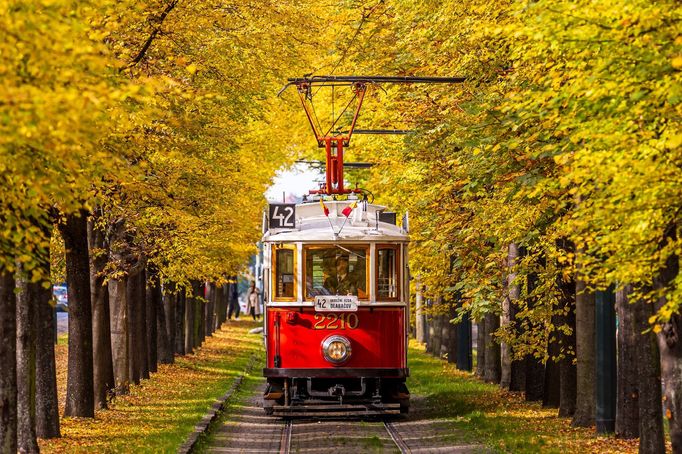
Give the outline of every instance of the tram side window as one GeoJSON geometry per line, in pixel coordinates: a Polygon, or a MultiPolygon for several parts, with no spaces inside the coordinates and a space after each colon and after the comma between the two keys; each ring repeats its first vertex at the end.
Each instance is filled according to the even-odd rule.
{"type": "Polygon", "coordinates": [[[275,249],[275,273],[276,271],[275,294],[275,298],[286,298],[288,299],[295,298],[295,282],[294,275],[295,271],[294,262],[294,255],[295,251],[292,249],[275,249]]]}
{"type": "Polygon", "coordinates": [[[398,299],[399,286],[398,283],[398,249],[395,247],[383,247],[379,246],[377,250],[377,300],[398,299]]]}

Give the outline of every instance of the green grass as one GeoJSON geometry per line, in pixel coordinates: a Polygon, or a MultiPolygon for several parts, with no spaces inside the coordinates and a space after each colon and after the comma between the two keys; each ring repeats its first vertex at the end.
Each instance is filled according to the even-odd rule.
{"type": "MultiPolygon", "coordinates": [[[[228,390],[236,376],[240,375],[253,355],[262,355],[262,336],[247,334],[256,324],[248,322],[238,322],[227,326],[206,340],[205,344],[193,354],[176,358],[175,365],[159,365],[159,371],[148,380],[143,380],[140,385],[132,386],[129,395],[117,398],[111,405],[109,410],[97,411],[95,419],[62,418],[62,439],[41,441],[41,451],[49,452],[175,452],[193,430],[195,425],[203,416],[214,402],[228,390]]],[[[65,346],[58,345],[58,382],[61,402],[63,403],[67,362],[65,346]]]]}
{"type": "Polygon", "coordinates": [[[498,385],[485,384],[470,373],[457,371],[454,366],[425,353],[423,348],[413,341],[410,345],[409,358],[410,376],[408,386],[416,405],[426,411],[424,417],[437,419],[451,428],[452,441],[482,443],[498,452],[528,453],[599,452],[635,452],[637,444],[630,441],[616,440],[612,437],[597,437],[592,430],[571,428],[569,419],[556,417],[557,409],[544,409],[537,403],[526,403],[519,393],[510,393],[500,389],[498,385]]]}

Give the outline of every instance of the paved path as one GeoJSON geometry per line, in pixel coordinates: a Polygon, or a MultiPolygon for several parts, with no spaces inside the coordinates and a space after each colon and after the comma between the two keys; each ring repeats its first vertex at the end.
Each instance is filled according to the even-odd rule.
{"type": "MultiPolygon", "coordinates": [[[[296,419],[293,423],[290,446],[290,453],[358,454],[365,453],[400,453],[399,449],[393,442],[382,421],[340,420],[304,420],[296,419]]],[[[280,452],[285,423],[282,419],[265,415],[262,409],[262,401],[261,397],[264,387],[263,382],[250,397],[229,417],[214,432],[211,443],[205,451],[213,453],[267,453],[280,452]]],[[[451,424],[446,420],[429,417],[429,409],[424,407],[424,399],[413,398],[413,410],[407,418],[393,420],[393,425],[408,449],[404,452],[419,453],[486,453],[491,451],[483,446],[466,441],[467,434],[453,431],[451,424]]]]}
{"type": "Polygon", "coordinates": [[[211,444],[207,447],[206,452],[215,453],[262,453],[279,452],[280,446],[280,441],[284,425],[279,419],[266,416],[262,408],[262,400],[261,396],[264,390],[264,380],[262,385],[251,395],[232,417],[223,422],[221,426],[215,430],[211,444]]]}

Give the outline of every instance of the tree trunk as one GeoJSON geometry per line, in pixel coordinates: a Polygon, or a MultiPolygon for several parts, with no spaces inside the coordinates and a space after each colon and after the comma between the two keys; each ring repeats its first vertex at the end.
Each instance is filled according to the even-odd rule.
{"type": "Polygon", "coordinates": [[[194,320],[196,311],[195,308],[195,301],[193,296],[187,297],[185,295],[185,301],[184,328],[185,333],[184,338],[184,354],[192,354],[194,350],[194,346],[195,342],[194,337],[194,327],[195,325],[194,320]]]}
{"type": "Polygon", "coordinates": [[[206,286],[207,310],[207,314],[205,326],[205,330],[206,336],[210,336],[214,333],[215,325],[216,316],[215,318],[216,296],[216,286],[211,283],[207,283],[206,286]]]}
{"type": "Polygon", "coordinates": [[[22,264],[17,262],[16,285],[18,291],[16,295],[16,334],[17,338],[16,353],[17,395],[17,418],[18,450],[23,453],[39,453],[35,430],[36,422],[35,410],[36,396],[36,345],[37,301],[36,286],[42,285],[29,283],[22,264]]]}
{"type": "MultiPolygon", "coordinates": [[[[562,312],[556,317],[557,326],[567,326],[569,333],[562,331],[557,335],[560,341],[561,360],[559,362],[559,383],[560,387],[559,412],[559,417],[571,417],[575,414],[577,389],[577,369],[574,361],[576,348],[576,324],[575,305],[576,287],[573,275],[566,279],[558,277],[559,297],[559,308],[562,312]]],[[[571,253],[575,251],[574,244],[567,240],[559,240],[557,244],[559,248],[571,253]]]]}
{"type": "Polygon", "coordinates": [[[158,323],[156,324],[157,344],[158,357],[161,364],[173,364],[175,357],[175,304],[176,296],[170,292],[170,282],[167,286],[164,282],[161,297],[156,303],[161,305],[157,309],[157,315],[158,323]]]}
{"type": "Polygon", "coordinates": [[[139,344],[135,347],[138,354],[138,364],[140,368],[139,373],[141,379],[150,379],[149,371],[148,354],[149,343],[147,327],[146,290],[146,269],[142,265],[138,278],[136,292],[138,305],[138,313],[139,317],[136,319],[137,337],[139,344]]]}
{"type": "Polygon", "coordinates": [[[447,360],[447,356],[450,339],[449,337],[451,325],[449,322],[450,319],[449,316],[444,314],[440,316],[442,321],[440,322],[441,328],[441,346],[440,353],[439,357],[447,360]]]}
{"type": "MultiPolygon", "coordinates": [[[[544,374],[545,366],[540,358],[535,355],[529,354],[525,356],[525,401],[542,401],[544,394],[544,374]]],[[[532,273],[527,276],[527,283],[528,293],[530,296],[538,285],[538,274],[532,273]]],[[[535,300],[532,296],[528,301],[528,307],[533,308],[535,304],[535,300]]],[[[531,324],[529,329],[534,330],[540,329],[539,326],[531,324]]]]}
{"type": "MultiPolygon", "coordinates": [[[[560,366],[558,362],[558,358],[561,352],[560,337],[559,331],[554,331],[549,335],[547,349],[548,357],[545,364],[544,374],[543,395],[542,403],[544,407],[555,408],[559,408],[560,404],[560,396],[561,392],[560,381],[560,366]]],[[[564,323],[562,318],[556,314],[551,317],[553,327],[557,327],[564,323]]]]}
{"type": "Polygon", "coordinates": [[[450,313],[446,319],[446,325],[448,329],[447,356],[449,363],[457,364],[458,342],[458,330],[459,324],[455,324],[449,321],[456,317],[456,307],[454,303],[451,303],[450,313]]]}
{"type": "Polygon", "coordinates": [[[115,393],[118,395],[128,394],[130,381],[129,325],[127,289],[128,285],[128,276],[124,276],[119,278],[111,278],[108,283],[110,310],[110,321],[112,345],[112,359],[115,381],[115,393]]]}
{"type": "MultiPolygon", "coordinates": [[[[518,256],[518,249],[514,243],[508,245],[507,252],[506,266],[508,273],[504,283],[505,295],[502,300],[501,326],[507,330],[512,321],[515,314],[512,305],[518,300],[519,292],[518,285],[513,282],[516,278],[515,267],[518,256]],[[515,294],[512,298],[512,290],[515,294]]],[[[512,368],[513,354],[511,347],[508,342],[501,342],[501,373],[500,386],[510,390],[512,368]]]]}
{"type": "Polygon", "coordinates": [[[521,360],[513,360],[511,364],[511,374],[510,381],[509,390],[518,392],[525,391],[526,383],[526,363],[525,358],[521,360]]]}
{"type": "Polygon", "coordinates": [[[150,374],[157,372],[157,367],[158,359],[157,355],[158,345],[158,336],[157,327],[158,321],[157,312],[157,308],[162,307],[161,297],[162,299],[160,282],[157,269],[150,263],[147,268],[146,305],[147,312],[146,317],[147,326],[146,330],[148,337],[147,360],[150,374]]]}
{"type": "MultiPolygon", "coordinates": [[[[520,254],[519,247],[514,243],[510,243],[509,248],[507,262],[509,269],[509,273],[507,277],[508,299],[509,299],[508,310],[508,317],[514,333],[518,336],[522,332],[516,319],[516,315],[518,311],[518,303],[521,293],[521,289],[517,279],[518,275],[516,271],[516,267],[520,254]]],[[[508,351],[510,356],[509,360],[510,364],[509,369],[509,391],[525,391],[525,375],[526,365],[525,360],[514,359],[515,354],[511,347],[508,351]]]]}
{"type": "Polygon", "coordinates": [[[87,214],[84,210],[77,214],[68,215],[64,224],[60,224],[60,230],[64,241],[66,252],[66,277],[68,289],[69,312],[68,363],[65,416],[94,417],[93,349],[92,340],[92,307],[90,295],[90,276],[87,237],[87,214]]]}
{"type": "Polygon", "coordinates": [[[617,438],[631,439],[639,437],[639,398],[638,371],[636,349],[641,336],[636,330],[633,311],[635,307],[628,303],[628,296],[631,291],[631,286],[627,286],[616,293],[616,308],[618,320],[617,341],[617,365],[618,369],[617,376],[617,402],[615,428],[615,434],[617,438]]]}
{"type": "Polygon", "coordinates": [[[486,355],[485,340],[486,337],[485,332],[485,319],[483,319],[476,323],[477,329],[477,341],[476,339],[477,350],[476,357],[477,361],[475,374],[482,379],[484,377],[485,365],[485,353],[486,355]]]}
{"type": "Polygon", "coordinates": [[[544,365],[541,360],[531,355],[527,355],[525,359],[525,401],[540,401],[543,399],[544,389],[544,365]]]}
{"type": "Polygon", "coordinates": [[[587,291],[585,283],[581,278],[576,278],[576,347],[577,369],[576,381],[577,385],[576,407],[571,426],[580,427],[589,427],[595,424],[595,347],[595,298],[593,293],[587,291]]]}
{"type": "Polygon", "coordinates": [[[94,226],[92,219],[88,224],[88,239],[90,255],[90,282],[93,322],[93,375],[95,408],[100,409],[106,409],[108,394],[115,386],[112,360],[109,299],[108,289],[105,280],[105,268],[108,260],[108,253],[103,232],[94,226]]]}
{"type": "Polygon", "coordinates": [[[559,364],[560,372],[560,398],[559,417],[573,417],[576,407],[577,385],[577,370],[574,361],[575,357],[576,341],[575,333],[576,329],[575,303],[574,299],[575,293],[575,286],[573,281],[568,287],[569,291],[564,294],[566,298],[570,294],[570,299],[565,299],[565,308],[568,312],[562,318],[563,322],[567,325],[570,330],[570,334],[561,333],[563,354],[559,364]]]}
{"type": "Polygon", "coordinates": [[[8,453],[12,454],[17,451],[17,385],[16,352],[17,339],[16,326],[16,310],[15,283],[14,276],[0,264],[0,364],[3,364],[0,368],[0,452],[4,454],[8,453]]]}
{"type": "Polygon", "coordinates": [[[140,315],[140,308],[138,291],[139,287],[139,267],[131,270],[128,276],[126,291],[126,296],[128,319],[127,330],[129,363],[128,361],[130,383],[136,384],[140,384],[140,376],[141,364],[139,330],[138,330],[140,315]]]}
{"type": "Polygon", "coordinates": [[[51,289],[40,286],[36,289],[38,333],[36,341],[36,399],[35,403],[36,421],[36,436],[45,439],[60,437],[59,416],[56,377],[56,367],[54,347],[52,333],[56,328],[56,320],[54,308],[50,303],[51,297],[51,289]]]}
{"type": "Polygon", "coordinates": [[[221,291],[220,294],[220,327],[225,322],[227,318],[228,296],[228,284],[224,284],[220,286],[221,291]]]}
{"type": "Polygon", "coordinates": [[[163,293],[161,286],[158,286],[158,295],[152,291],[152,299],[157,307],[157,322],[156,326],[157,336],[157,354],[158,362],[162,364],[172,364],[174,360],[173,350],[174,318],[174,314],[173,295],[168,292],[164,285],[163,293]]]}
{"type": "Polygon", "coordinates": [[[430,336],[431,354],[436,358],[440,358],[441,347],[442,343],[442,319],[441,315],[434,315],[432,318],[433,334],[434,335],[430,336]]]}
{"type": "Polygon", "coordinates": [[[223,305],[223,285],[214,285],[215,295],[215,329],[216,331],[221,328],[223,321],[223,315],[222,311],[223,305]]]}
{"type": "Polygon", "coordinates": [[[40,285],[36,288],[37,300],[38,325],[36,363],[36,435],[40,438],[46,439],[60,437],[59,414],[56,377],[56,367],[53,334],[56,329],[56,323],[55,310],[51,303],[52,294],[51,287],[47,288],[40,285]]]}
{"type": "Polygon", "coordinates": [[[499,383],[501,378],[501,352],[500,345],[497,341],[494,335],[500,326],[500,318],[498,314],[489,313],[485,315],[485,358],[484,381],[491,383],[499,383]]]}
{"type": "Polygon", "coordinates": [[[181,355],[185,355],[185,331],[186,305],[184,289],[175,294],[175,327],[174,325],[175,333],[175,353],[181,355]]]}
{"type": "MultiPolygon", "coordinates": [[[[669,424],[669,429],[673,452],[682,454],[682,316],[679,311],[672,314],[669,321],[663,324],[657,335],[660,357],[662,378],[664,385],[664,415],[669,424]]],[[[679,256],[672,254],[666,261],[665,266],[661,269],[659,277],[655,281],[655,288],[662,291],[668,288],[675,280],[679,273],[679,256]]],[[[656,309],[659,310],[669,301],[663,292],[656,302],[656,309]]],[[[675,232],[671,230],[671,240],[675,240],[675,232]]]]}
{"type": "Polygon", "coordinates": [[[110,328],[112,355],[112,361],[115,385],[114,390],[116,395],[128,394],[130,382],[130,359],[129,328],[130,322],[128,308],[128,275],[121,268],[126,261],[127,249],[127,244],[125,240],[124,220],[118,220],[112,225],[109,240],[109,254],[111,263],[118,264],[119,268],[115,274],[109,277],[108,284],[110,319],[110,328]]]}
{"type": "Polygon", "coordinates": [[[195,325],[194,330],[194,348],[198,348],[203,344],[204,338],[204,328],[205,312],[204,308],[205,304],[204,300],[203,285],[197,281],[193,281],[192,286],[193,296],[195,307],[194,321],[195,325]]]}
{"type": "Polygon", "coordinates": [[[648,320],[654,313],[654,306],[640,299],[634,303],[634,314],[636,330],[640,334],[636,346],[636,352],[639,382],[639,430],[640,434],[639,453],[665,453],[662,406],[660,358],[655,336],[653,332],[644,332],[650,328],[648,320]]]}
{"type": "MultiPolygon", "coordinates": [[[[512,353],[510,345],[506,342],[501,342],[500,346],[501,356],[501,367],[500,386],[509,390],[511,379],[511,371],[512,353]]],[[[502,301],[502,314],[500,320],[501,327],[508,327],[511,320],[511,301],[507,294],[502,301]]]]}
{"type": "Polygon", "coordinates": [[[426,317],[424,313],[424,300],[422,290],[417,277],[417,283],[415,284],[416,292],[415,296],[416,302],[416,312],[415,310],[416,324],[415,328],[416,334],[416,340],[424,345],[426,342],[426,317]]]}
{"type": "Polygon", "coordinates": [[[431,315],[426,319],[426,334],[427,332],[426,350],[427,352],[433,354],[433,345],[435,334],[435,326],[434,324],[435,320],[435,316],[431,315]]]}
{"type": "Polygon", "coordinates": [[[552,342],[548,347],[550,356],[545,365],[544,373],[543,396],[542,401],[543,407],[555,408],[559,408],[560,404],[560,368],[558,363],[551,358],[558,356],[559,349],[555,342],[552,342]]]}

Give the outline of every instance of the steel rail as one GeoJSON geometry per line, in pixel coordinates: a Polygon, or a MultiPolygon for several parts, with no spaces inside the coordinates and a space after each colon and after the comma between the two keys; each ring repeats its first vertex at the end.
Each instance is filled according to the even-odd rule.
{"type": "Polygon", "coordinates": [[[392,440],[399,449],[402,454],[406,454],[411,453],[411,450],[402,438],[395,427],[392,422],[384,421],[384,425],[392,440]]]}
{"type": "Polygon", "coordinates": [[[285,422],[281,437],[280,446],[280,454],[290,454],[291,441],[293,428],[293,421],[290,419],[286,419],[285,422]]]}

